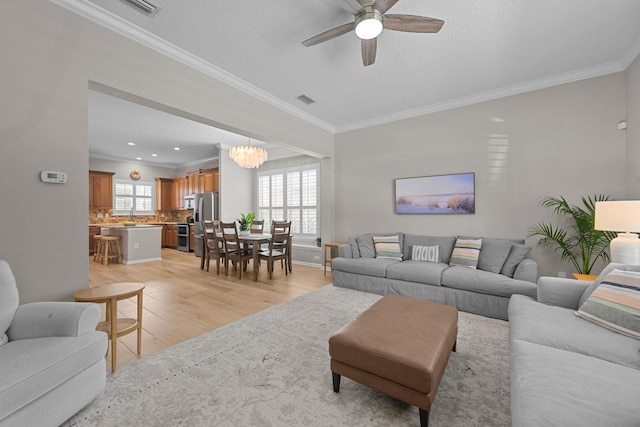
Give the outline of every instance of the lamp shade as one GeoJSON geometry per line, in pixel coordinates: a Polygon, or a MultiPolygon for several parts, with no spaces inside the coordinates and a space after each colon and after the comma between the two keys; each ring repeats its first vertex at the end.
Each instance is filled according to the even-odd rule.
{"type": "Polygon", "coordinates": [[[622,232],[640,232],[640,200],[629,200],[627,201],[600,201],[595,203],[595,222],[594,226],[595,230],[622,232]]]}

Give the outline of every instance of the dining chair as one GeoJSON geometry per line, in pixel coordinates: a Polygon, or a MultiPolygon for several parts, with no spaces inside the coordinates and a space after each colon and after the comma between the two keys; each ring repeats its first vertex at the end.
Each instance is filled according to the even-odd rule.
{"type": "Polygon", "coordinates": [[[251,225],[250,229],[250,233],[255,234],[263,234],[264,220],[254,220],[251,225]]]}
{"type": "Polygon", "coordinates": [[[227,277],[229,271],[228,262],[232,261],[235,265],[238,271],[238,278],[241,279],[243,271],[247,269],[246,268],[248,261],[253,258],[253,252],[244,248],[239,239],[237,227],[235,222],[228,223],[222,222],[220,223],[225,251],[225,256],[224,263],[227,277]]]}
{"type": "Polygon", "coordinates": [[[210,259],[212,257],[216,259],[216,272],[218,276],[220,273],[220,266],[226,255],[224,243],[222,238],[218,237],[218,233],[220,232],[220,221],[201,221],[204,234],[203,237],[204,249],[201,261],[201,269],[203,269],[206,259],[206,271],[209,272],[210,259]]]}
{"type": "Polygon", "coordinates": [[[291,222],[274,221],[272,224],[272,235],[270,240],[268,249],[259,252],[259,259],[267,261],[267,269],[269,273],[269,278],[273,279],[274,262],[278,260],[284,263],[285,275],[288,275],[289,254],[290,242],[289,243],[291,222]]]}
{"type": "MultiPolygon", "coordinates": [[[[288,266],[288,272],[292,273],[292,241],[290,233],[291,226],[292,222],[288,221],[272,220],[271,229],[271,234],[277,233],[281,233],[285,232],[289,234],[287,253],[288,252],[287,262],[288,266]]],[[[283,266],[284,261],[281,260],[281,268],[285,268],[283,266]]]]}

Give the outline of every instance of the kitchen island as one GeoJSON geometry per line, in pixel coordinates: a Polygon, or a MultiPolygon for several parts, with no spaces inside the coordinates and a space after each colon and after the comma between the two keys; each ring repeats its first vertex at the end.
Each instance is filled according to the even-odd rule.
{"type": "Polygon", "coordinates": [[[144,224],[137,224],[133,226],[127,226],[115,224],[111,225],[101,225],[100,230],[100,235],[108,235],[119,236],[121,239],[122,264],[135,264],[154,261],[161,261],[162,230],[162,226],[158,225],[144,224]]]}

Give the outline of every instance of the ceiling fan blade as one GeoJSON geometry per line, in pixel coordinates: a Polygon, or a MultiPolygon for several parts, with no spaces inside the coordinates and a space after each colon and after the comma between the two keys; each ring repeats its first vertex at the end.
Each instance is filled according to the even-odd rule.
{"type": "Polygon", "coordinates": [[[332,39],[352,31],[355,27],[355,23],[349,23],[329,30],[317,35],[302,42],[303,46],[309,47],[332,39]]]}
{"type": "Polygon", "coordinates": [[[435,33],[439,32],[443,25],[444,21],[437,19],[422,16],[408,15],[389,14],[384,16],[383,23],[385,29],[400,31],[422,33],[435,33]]]}
{"type": "Polygon", "coordinates": [[[378,10],[381,14],[383,14],[396,4],[399,0],[376,0],[374,4],[374,8],[378,10]]]}
{"type": "Polygon", "coordinates": [[[377,37],[372,39],[362,40],[361,43],[362,58],[364,66],[368,66],[374,63],[376,58],[377,42],[377,37]]]}
{"type": "Polygon", "coordinates": [[[358,0],[335,0],[338,5],[347,11],[353,14],[353,15],[357,15],[360,13],[364,12],[364,9],[358,0]]]}

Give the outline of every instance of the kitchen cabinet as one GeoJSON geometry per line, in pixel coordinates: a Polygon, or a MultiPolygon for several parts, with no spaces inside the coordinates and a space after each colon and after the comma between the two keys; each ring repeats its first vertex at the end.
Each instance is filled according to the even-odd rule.
{"type": "Polygon", "coordinates": [[[95,245],[94,236],[100,234],[100,227],[98,226],[89,226],[89,256],[94,255],[95,250],[94,252],[95,245]]]}
{"type": "Polygon", "coordinates": [[[172,210],[174,205],[173,196],[173,180],[166,178],[156,178],[156,210],[172,210]]]}
{"type": "Polygon", "coordinates": [[[111,172],[93,171],[89,170],[89,209],[112,209],[113,198],[112,195],[113,193],[112,180],[115,173],[111,172]]]}
{"type": "Polygon", "coordinates": [[[162,241],[162,246],[168,248],[177,249],[177,226],[174,224],[163,224],[162,241]]]}
{"type": "Polygon", "coordinates": [[[188,172],[186,177],[187,181],[187,194],[210,192],[219,192],[219,168],[212,168],[210,169],[199,169],[198,171],[188,172]]]}
{"type": "Polygon", "coordinates": [[[195,249],[195,228],[193,224],[190,224],[189,227],[189,249],[190,251],[194,251],[195,249]]]}
{"type": "Polygon", "coordinates": [[[184,198],[187,194],[187,178],[180,177],[178,178],[172,178],[172,185],[173,199],[172,203],[173,209],[184,209],[184,198]]]}

